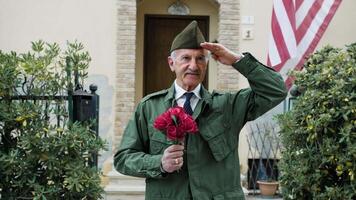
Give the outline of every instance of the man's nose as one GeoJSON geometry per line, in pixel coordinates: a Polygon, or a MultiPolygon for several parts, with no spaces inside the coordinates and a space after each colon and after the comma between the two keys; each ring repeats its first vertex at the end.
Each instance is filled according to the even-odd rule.
{"type": "Polygon", "coordinates": [[[199,67],[197,67],[198,63],[197,64],[198,60],[196,58],[192,58],[190,62],[189,67],[191,70],[195,70],[199,67]]]}

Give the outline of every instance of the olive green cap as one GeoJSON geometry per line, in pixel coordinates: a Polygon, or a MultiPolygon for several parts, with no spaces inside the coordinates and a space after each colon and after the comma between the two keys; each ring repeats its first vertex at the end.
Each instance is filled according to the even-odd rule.
{"type": "Polygon", "coordinates": [[[194,20],[181,32],[175,37],[172,43],[170,51],[171,52],[177,49],[198,49],[202,48],[199,43],[205,42],[205,38],[204,37],[198,26],[198,22],[194,20]]]}

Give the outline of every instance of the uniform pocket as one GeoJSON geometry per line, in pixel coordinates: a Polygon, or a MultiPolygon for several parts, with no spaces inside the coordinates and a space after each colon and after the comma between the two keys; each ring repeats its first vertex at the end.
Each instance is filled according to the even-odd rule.
{"type": "Polygon", "coordinates": [[[167,140],[167,138],[165,134],[157,130],[152,127],[149,127],[150,137],[150,146],[149,153],[153,155],[162,154],[167,147],[171,145],[171,142],[167,140]]]}
{"type": "Polygon", "coordinates": [[[229,120],[227,118],[226,120],[226,115],[224,115],[223,111],[219,109],[215,109],[215,110],[207,112],[200,120],[199,127],[200,130],[204,139],[209,140],[224,132],[230,128],[229,120]]]}
{"type": "Polygon", "coordinates": [[[209,146],[216,161],[221,161],[227,157],[232,151],[236,149],[237,145],[237,140],[236,135],[234,135],[227,130],[224,130],[227,132],[222,132],[213,138],[212,138],[207,141],[209,146]]]}
{"type": "Polygon", "coordinates": [[[200,120],[200,132],[202,136],[207,142],[216,161],[220,161],[222,160],[237,147],[237,132],[236,134],[230,129],[229,120],[226,120],[224,113],[220,110],[214,110],[214,112],[208,113],[207,117],[200,120]]]}

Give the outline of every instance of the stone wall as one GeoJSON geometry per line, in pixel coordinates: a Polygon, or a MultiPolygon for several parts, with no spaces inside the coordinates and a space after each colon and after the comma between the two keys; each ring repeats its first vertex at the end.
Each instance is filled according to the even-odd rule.
{"type": "Polygon", "coordinates": [[[118,14],[117,19],[118,26],[117,35],[117,57],[116,80],[116,96],[115,113],[116,111],[114,134],[113,149],[113,153],[115,152],[119,142],[121,136],[128,121],[131,116],[134,109],[135,99],[134,101],[135,93],[135,61],[136,57],[135,53],[136,43],[136,0],[118,0],[117,3],[118,14]]]}
{"type": "MultiPolygon", "coordinates": [[[[219,0],[220,7],[219,14],[219,24],[218,41],[225,46],[233,51],[238,51],[239,43],[240,17],[239,0],[219,0]]],[[[219,64],[217,71],[217,90],[226,91],[236,91],[238,88],[238,84],[239,76],[235,69],[230,66],[219,64]]]]}

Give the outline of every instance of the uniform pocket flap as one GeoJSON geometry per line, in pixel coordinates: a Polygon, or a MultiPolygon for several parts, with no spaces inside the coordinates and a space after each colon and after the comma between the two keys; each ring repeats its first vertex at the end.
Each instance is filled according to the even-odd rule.
{"type": "Polygon", "coordinates": [[[209,140],[216,137],[216,136],[221,134],[228,130],[230,127],[228,121],[221,110],[217,109],[213,112],[208,112],[207,117],[202,117],[200,120],[199,128],[203,138],[208,141],[209,140]]]}
{"type": "Polygon", "coordinates": [[[165,134],[158,131],[157,131],[153,133],[150,139],[151,140],[162,143],[167,144],[170,142],[168,141],[165,134]]]}
{"type": "Polygon", "coordinates": [[[218,161],[218,162],[224,159],[229,154],[234,150],[236,149],[237,145],[237,136],[232,134],[228,132],[224,132],[207,141],[209,146],[216,161],[218,161]]]}
{"type": "Polygon", "coordinates": [[[171,142],[167,140],[167,138],[165,134],[157,130],[152,127],[149,127],[150,135],[150,153],[153,154],[159,154],[163,153],[164,149],[171,145],[171,142]]]}

